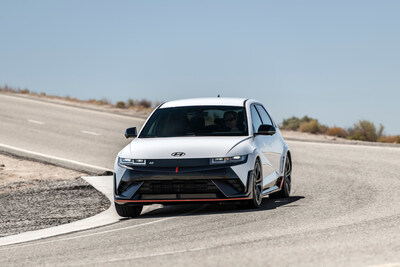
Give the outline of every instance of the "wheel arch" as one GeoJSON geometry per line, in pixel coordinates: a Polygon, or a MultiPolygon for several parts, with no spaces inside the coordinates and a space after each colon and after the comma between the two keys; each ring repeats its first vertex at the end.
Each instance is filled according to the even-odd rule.
{"type": "Polygon", "coordinates": [[[289,149],[287,152],[286,158],[287,157],[288,160],[289,158],[289,161],[292,165],[292,159],[291,152],[289,149]]]}
{"type": "Polygon", "coordinates": [[[286,162],[286,160],[289,160],[290,164],[292,164],[292,153],[290,149],[286,144],[283,152],[281,160],[280,169],[280,176],[283,176],[285,166],[286,162]]]}

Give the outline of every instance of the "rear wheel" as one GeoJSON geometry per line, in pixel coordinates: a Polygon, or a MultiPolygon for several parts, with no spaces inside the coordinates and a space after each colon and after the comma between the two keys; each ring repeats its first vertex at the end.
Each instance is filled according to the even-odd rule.
{"type": "Polygon", "coordinates": [[[284,175],[283,180],[284,178],[283,183],[281,190],[277,192],[270,195],[269,197],[272,198],[286,198],[290,196],[291,186],[291,178],[292,166],[291,162],[289,158],[286,159],[284,175]]]}
{"type": "Polygon", "coordinates": [[[240,204],[239,205],[240,208],[244,208],[251,209],[259,208],[261,206],[263,195],[262,197],[263,179],[261,167],[259,160],[257,160],[254,167],[252,174],[252,199],[240,204]]]}
{"type": "Polygon", "coordinates": [[[122,204],[122,205],[115,203],[115,207],[117,212],[119,216],[124,217],[128,217],[133,218],[139,216],[143,208],[143,205],[132,205],[122,204]]]}

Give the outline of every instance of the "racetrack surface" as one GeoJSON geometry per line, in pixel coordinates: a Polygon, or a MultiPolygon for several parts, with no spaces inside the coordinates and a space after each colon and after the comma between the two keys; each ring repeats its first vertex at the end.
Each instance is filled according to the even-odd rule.
{"type": "MultiPolygon", "coordinates": [[[[115,224],[86,231],[0,248],[0,265],[121,265],[160,265],[164,266],[199,265],[294,265],[361,266],[391,264],[400,264],[400,176],[400,148],[328,144],[288,141],[293,153],[292,198],[279,200],[264,199],[262,207],[257,210],[239,210],[233,205],[192,205],[170,206],[155,210],[136,219],[123,220],[115,224]]],[[[105,147],[97,147],[95,155],[88,153],[78,159],[83,162],[110,168],[116,154],[109,156],[109,150],[117,152],[124,144],[123,130],[135,122],[125,118],[115,119],[112,115],[88,117],[93,126],[92,131],[99,131],[104,128],[104,138],[108,138],[105,147]],[[113,123],[116,130],[106,128],[113,123]]],[[[66,151],[56,149],[59,141],[65,142],[65,146],[70,148],[66,156],[75,158],[82,151],[89,151],[100,142],[96,137],[88,138],[75,134],[53,139],[48,145],[44,140],[38,147],[43,152],[49,151],[60,156],[66,151]]],[[[80,122],[75,126],[73,116],[65,127],[78,130],[85,124],[86,112],[75,109],[80,122]]],[[[34,151],[35,147],[23,147],[33,139],[18,143],[18,137],[9,137],[4,141],[3,136],[7,136],[2,125],[0,135],[2,143],[15,140],[13,145],[34,151]]],[[[46,129],[48,136],[59,136],[51,129],[46,129]]],[[[3,99],[0,94],[0,112],[3,117],[3,99]]],[[[53,114],[52,107],[46,107],[46,113],[53,114]]],[[[7,125],[12,127],[12,116],[7,125]]],[[[42,131],[37,129],[38,137],[42,131]]],[[[23,104],[20,109],[27,108],[23,104]]]]}
{"type": "Polygon", "coordinates": [[[144,119],[73,107],[4,94],[0,94],[0,113],[1,117],[0,144],[3,144],[35,152],[71,160],[102,167],[104,168],[113,169],[114,161],[117,154],[122,147],[130,142],[124,138],[125,129],[129,127],[139,127],[144,123],[144,119]]]}

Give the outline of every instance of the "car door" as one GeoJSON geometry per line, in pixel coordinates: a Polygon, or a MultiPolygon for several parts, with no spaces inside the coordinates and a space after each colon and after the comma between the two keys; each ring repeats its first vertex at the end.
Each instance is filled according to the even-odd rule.
{"type": "MultiPolygon", "coordinates": [[[[264,180],[263,185],[264,188],[270,187],[273,182],[275,181],[276,177],[276,173],[275,168],[272,163],[270,156],[271,156],[270,136],[262,135],[254,135],[254,144],[257,149],[261,152],[261,159],[263,176],[264,180]]],[[[250,110],[252,122],[253,132],[256,133],[260,125],[263,124],[259,113],[254,104],[250,106],[250,110]]]]}
{"type": "MultiPolygon", "coordinates": [[[[265,140],[267,148],[266,149],[266,156],[270,161],[273,167],[277,174],[277,176],[280,172],[281,156],[284,150],[284,146],[280,135],[277,131],[277,133],[271,136],[266,136],[265,140]]],[[[276,126],[273,122],[271,118],[264,107],[259,104],[255,105],[263,123],[264,124],[276,126]]]]}

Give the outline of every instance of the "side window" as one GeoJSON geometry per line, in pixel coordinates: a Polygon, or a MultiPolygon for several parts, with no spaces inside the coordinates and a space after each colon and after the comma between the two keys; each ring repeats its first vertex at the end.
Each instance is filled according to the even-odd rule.
{"type": "Polygon", "coordinates": [[[257,131],[259,127],[262,123],[261,119],[254,105],[252,105],[250,109],[251,110],[251,114],[253,130],[254,133],[257,132],[257,131]]]}
{"type": "Polygon", "coordinates": [[[262,119],[263,123],[263,124],[272,125],[273,125],[273,124],[269,116],[264,108],[260,105],[256,105],[258,111],[262,119]]]}

